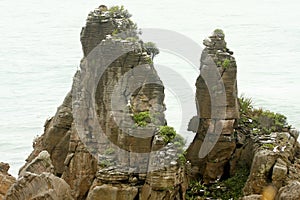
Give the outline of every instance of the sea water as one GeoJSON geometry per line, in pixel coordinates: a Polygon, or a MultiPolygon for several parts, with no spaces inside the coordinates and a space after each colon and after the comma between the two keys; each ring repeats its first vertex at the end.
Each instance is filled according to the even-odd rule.
{"type": "MultiPolygon", "coordinates": [[[[294,127],[300,128],[300,109],[299,100],[300,72],[299,68],[300,60],[300,14],[299,10],[300,2],[296,0],[283,1],[277,0],[247,0],[243,1],[233,0],[228,1],[214,0],[205,1],[201,0],[188,0],[184,1],[168,0],[154,0],[148,1],[132,0],[122,1],[112,0],[108,1],[84,0],[53,0],[49,1],[31,0],[24,1],[8,0],[0,0],[0,97],[0,161],[9,163],[11,167],[10,173],[17,175],[19,169],[32,150],[32,142],[35,137],[43,133],[43,126],[46,119],[54,115],[58,107],[71,87],[73,75],[78,68],[82,53],[80,41],[80,32],[89,11],[97,7],[101,4],[112,5],[124,5],[133,15],[133,20],[142,28],[149,28],[168,29],[182,34],[201,45],[204,38],[210,35],[214,29],[220,28],[225,31],[228,47],[235,52],[238,68],[238,81],[239,93],[252,98],[256,106],[285,114],[294,127]]],[[[183,75],[195,92],[194,85],[199,72],[181,57],[163,51],[160,55],[156,57],[155,64],[167,65],[183,75]]],[[[183,90],[173,90],[166,88],[166,100],[167,109],[166,114],[169,125],[174,126],[177,130],[180,128],[182,111],[181,106],[182,102],[178,101],[178,96],[188,99],[183,90]]],[[[194,135],[186,131],[180,133],[190,142],[194,135]]],[[[174,77],[174,84],[178,77],[174,77]]]]}

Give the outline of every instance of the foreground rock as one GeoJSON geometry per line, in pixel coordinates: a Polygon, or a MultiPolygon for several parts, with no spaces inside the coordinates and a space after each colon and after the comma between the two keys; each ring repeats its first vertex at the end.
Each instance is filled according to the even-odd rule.
{"type": "Polygon", "coordinates": [[[297,143],[298,133],[294,130],[290,130],[289,132],[273,133],[266,135],[252,136],[249,143],[252,143],[251,147],[253,156],[252,163],[250,174],[246,183],[244,190],[244,194],[259,194],[263,192],[263,188],[271,184],[278,190],[282,187],[286,185],[293,180],[299,180],[300,166],[299,158],[296,153],[298,142],[297,143]]]}
{"type": "Polygon", "coordinates": [[[70,186],[62,179],[57,177],[52,174],[47,173],[43,173],[39,175],[27,173],[15,183],[9,191],[6,196],[6,200],[13,200],[20,199],[29,200],[33,199],[38,200],[36,199],[53,200],[72,200],[71,191],[70,186]]]}
{"type": "Polygon", "coordinates": [[[300,182],[296,181],[292,181],[291,183],[286,186],[282,187],[278,192],[276,199],[277,200],[296,200],[300,199],[300,182]]]}
{"type": "Polygon", "coordinates": [[[16,179],[8,173],[9,167],[10,166],[6,163],[1,162],[0,165],[0,200],[4,199],[4,197],[8,190],[16,181],[16,179]]]}

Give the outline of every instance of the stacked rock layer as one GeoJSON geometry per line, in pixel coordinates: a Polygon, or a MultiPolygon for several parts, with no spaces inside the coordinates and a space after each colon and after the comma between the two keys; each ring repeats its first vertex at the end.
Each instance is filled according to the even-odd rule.
{"type": "MultiPolygon", "coordinates": [[[[25,165],[20,171],[18,180],[7,193],[7,199],[15,199],[23,196],[27,199],[101,199],[183,199],[187,185],[185,177],[184,168],[177,162],[178,156],[177,148],[171,143],[165,144],[162,137],[158,133],[158,127],[166,124],[164,116],[164,88],[154,68],[152,58],[143,47],[143,42],[136,37],[127,39],[124,35],[114,36],[114,32],[120,33],[127,27],[134,27],[129,15],[125,9],[115,7],[109,11],[105,6],[101,6],[89,14],[86,25],[81,31],[81,39],[84,55],[80,65],[80,70],[75,73],[72,89],[58,109],[54,117],[46,121],[44,134],[33,142],[34,149],[25,165]],[[134,121],[133,116],[142,112],[149,112],[151,117],[146,127],[137,126],[134,121]]],[[[135,35],[135,30],[129,30],[129,36],[135,35]]]]}
{"type": "Polygon", "coordinates": [[[234,135],[234,126],[239,116],[239,110],[237,94],[237,78],[236,80],[237,68],[236,63],[231,51],[226,47],[226,43],[224,39],[224,32],[217,29],[210,38],[203,41],[206,47],[203,51],[201,57],[200,75],[197,80],[196,85],[196,99],[198,115],[191,120],[189,129],[197,133],[192,143],[187,150],[187,159],[191,162],[193,178],[201,176],[206,183],[220,179],[226,172],[229,161],[236,147],[234,135]]]}

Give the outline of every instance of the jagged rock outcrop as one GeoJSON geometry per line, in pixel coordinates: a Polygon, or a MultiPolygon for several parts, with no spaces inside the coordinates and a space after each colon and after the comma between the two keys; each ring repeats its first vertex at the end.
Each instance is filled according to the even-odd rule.
{"type": "Polygon", "coordinates": [[[278,192],[277,197],[276,195],[276,200],[296,200],[300,199],[300,182],[298,181],[292,181],[291,183],[281,188],[278,192]]]}
{"type": "Polygon", "coordinates": [[[54,117],[46,121],[44,128],[44,134],[40,137],[35,140],[33,144],[34,150],[26,160],[27,162],[23,168],[26,168],[28,164],[32,162],[42,151],[46,150],[50,155],[54,168],[54,174],[59,176],[63,173],[64,169],[64,162],[67,155],[68,150],[69,146],[71,129],[73,119],[72,114],[72,100],[70,92],[66,97],[62,105],[58,107],[57,112],[54,117]]]}
{"type": "Polygon", "coordinates": [[[273,185],[277,190],[286,185],[293,180],[299,180],[300,167],[299,158],[296,154],[297,147],[298,143],[297,140],[299,133],[293,129],[287,132],[275,132],[268,135],[264,135],[254,136],[253,134],[249,140],[253,140],[251,147],[254,156],[247,159],[252,160],[252,164],[249,177],[244,188],[244,194],[261,194],[264,188],[269,185],[273,185]]]}
{"type": "Polygon", "coordinates": [[[184,199],[187,183],[184,165],[180,164],[177,156],[182,153],[172,141],[166,142],[159,132],[159,126],[167,125],[164,116],[164,88],[154,68],[152,59],[138,37],[136,25],[130,20],[130,14],[122,7],[115,7],[108,9],[102,5],[89,14],[86,25],[81,31],[81,39],[84,55],[80,65],[80,70],[75,74],[71,92],[67,95],[63,103],[57,110],[55,116],[46,121],[43,135],[36,139],[33,144],[34,149],[19,173],[19,180],[10,190],[7,195],[7,199],[17,198],[23,195],[27,199],[41,198],[46,199],[176,199],[184,199]],[[134,117],[140,113],[150,115],[140,126],[134,117]],[[50,190],[46,191],[47,186],[50,190]]]}
{"type": "Polygon", "coordinates": [[[290,187],[293,188],[294,194],[289,195],[296,199],[297,195],[296,189],[297,185],[293,180],[299,180],[300,165],[299,164],[299,144],[297,141],[299,132],[287,125],[285,116],[260,109],[254,109],[251,105],[251,101],[245,101],[237,98],[237,89],[236,78],[237,68],[235,60],[232,56],[233,52],[229,51],[224,40],[224,34],[222,30],[215,30],[212,37],[204,41],[205,48],[202,53],[201,58],[201,73],[196,83],[197,90],[196,95],[197,107],[198,115],[192,119],[189,125],[189,129],[197,133],[192,143],[187,150],[187,159],[191,162],[192,172],[191,170],[192,177],[209,186],[208,193],[214,193],[218,189],[230,184],[226,179],[235,177],[238,170],[242,170],[244,177],[248,178],[246,182],[238,182],[242,185],[236,194],[231,193],[231,195],[241,195],[243,189],[244,199],[274,199],[278,190],[277,199],[290,198],[285,191],[290,187]],[[202,154],[205,149],[207,154],[202,154]],[[242,119],[239,118],[242,113],[242,119]]]}
{"type": "Polygon", "coordinates": [[[73,197],[71,195],[71,190],[69,185],[62,179],[57,177],[52,174],[48,173],[43,173],[39,175],[31,173],[27,173],[19,179],[10,189],[7,194],[5,199],[8,200],[24,199],[25,200],[40,200],[44,199],[51,200],[73,200],[73,197]]]}
{"type": "Polygon", "coordinates": [[[237,97],[237,81],[236,77],[237,69],[236,63],[231,51],[226,47],[226,43],[224,39],[225,36],[222,30],[216,30],[213,35],[204,41],[205,48],[202,53],[201,58],[201,64],[200,69],[201,73],[197,80],[196,85],[197,89],[196,94],[197,111],[198,115],[192,119],[189,128],[197,133],[192,143],[187,150],[187,159],[191,162],[192,168],[192,174],[198,176],[202,176],[205,183],[219,179],[227,173],[228,175],[229,162],[235,150],[236,146],[234,131],[234,127],[239,116],[239,109],[237,97]],[[209,154],[201,156],[201,151],[209,154]],[[209,146],[214,146],[211,150],[209,146]]]}
{"type": "MultiPolygon", "coordinates": [[[[227,47],[223,31],[216,29],[211,37],[203,42],[206,47],[201,56],[200,74],[196,83],[197,90],[196,94],[197,114],[190,122],[189,129],[197,133],[194,140],[187,150],[186,158],[189,162],[185,160],[180,139],[173,135],[172,130],[167,127],[167,133],[162,134],[162,127],[166,127],[164,97],[164,87],[154,68],[151,52],[138,37],[137,27],[130,19],[130,14],[122,7],[114,7],[109,9],[105,6],[101,6],[89,14],[86,25],[81,32],[81,40],[84,56],[80,64],[80,70],[75,74],[71,91],[67,95],[54,117],[46,121],[43,135],[35,140],[33,144],[34,149],[19,172],[19,177],[17,181],[7,173],[8,166],[0,163],[0,200],[6,193],[6,199],[42,199],[111,200],[115,199],[144,200],[183,200],[186,196],[186,192],[190,179],[196,179],[196,195],[206,194],[201,184],[218,183],[233,177],[239,167],[251,171],[243,191],[245,196],[241,199],[259,199],[269,197],[274,198],[278,189],[276,199],[299,199],[299,189],[300,167],[300,146],[297,140],[299,132],[289,128],[263,133],[261,128],[253,131],[257,127],[249,126],[252,132],[239,124],[240,113],[237,95],[237,67],[233,53],[227,47]]],[[[228,188],[223,184],[214,188],[215,192],[227,192],[228,188]]],[[[260,117],[263,121],[271,122],[268,118],[260,117]]],[[[247,178],[246,173],[236,177],[247,178]]],[[[246,124],[251,124],[252,120],[246,119],[246,124]]],[[[243,185],[246,179],[238,183],[243,185]]]]}
{"type": "Polygon", "coordinates": [[[1,162],[0,163],[0,200],[3,200],[5,195],[11,186],[15,183],[16,179],[8,173],[9,168],[9,164],[1,162]]]}
{"type": "Polygon", "coordinates": [[[36,157],[29,163],[20,170],[19,175],[20,177],[24,176],[27,172],[29,172],[37,174],[42,174],[40,173],[46,172],[53,173],[53,167],[50,155],[47,151],[41,151],[37,157],[36,157]]]}

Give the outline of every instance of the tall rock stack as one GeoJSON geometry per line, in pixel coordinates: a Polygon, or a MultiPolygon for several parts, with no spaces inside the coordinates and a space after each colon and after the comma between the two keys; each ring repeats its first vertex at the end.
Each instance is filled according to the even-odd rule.
{"type": "Polygon", "coordinates": [[[234,152],[236,147],[234,132],[234,127],[239,116],[239,110],[237,94],[237,78],[236,80],[237,68],[236,63],[231,51],[226,47],[225,36],[222,30],[215,30],[212,36],[202,42],[206,47],[203,51],[201,56],[200,75],[197,80],[196,85],[197,89],[196,91],[197,113],[199,114],[190,121],[189,129],[197,133],[193,141],[187,151],[187,158],[191,163],[193,177],[202,177],[205,183],[216,180],[228,175],[230,168],[230,159],[234,152]]]}
{"type": "Polygon", "coordinates": [[[185,192],[187,183],[184,168],[178,161],[178,154],[176,145],[171,142],[167,144],[158,132],[159,127],[166,124],[164,116],[164,88],[154,68],[152,58],[143,46],[143,42],[138,38],[136,25],[130,20],[130,14],[122,7],[113,7],[108,10],[105,6],[101,6],[89,14],[86,25],[81,31],[81,39],[84,56],[81,62],[79,71],[75,74],[71,92],[67,94],[63,104],[59,107],[55,116],[46,121],[43,135],[36,139],[33,144],[34,149],[19,173],[19,179],[8,192],[8,199],[25,195],[28,199],[33,196],[59,200],[69,199],[88,200],[107,199],[167,199],[184,199],[185,192]],[[135,121],[134,116],[142,113],[151,115],[143,121],[143,128],[135,121]],[[49,186],[51,192],[43,191],[49,186]],[[65,189],[65,193],[60,192],[61,188],[65,189]],[[52,185],[45,185],[48,181],[52,185]],[[102,132],[98,132],[101,128],[102,132]]]}

